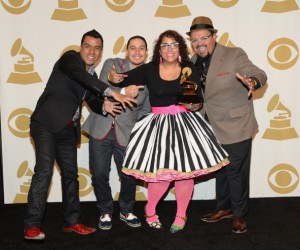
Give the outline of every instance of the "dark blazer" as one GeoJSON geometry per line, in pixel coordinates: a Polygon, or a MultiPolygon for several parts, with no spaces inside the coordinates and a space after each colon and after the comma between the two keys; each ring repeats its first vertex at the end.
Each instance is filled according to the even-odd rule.
{"type": "MultiPolygon", "coordinates": [[[[204,110],[215,133],[218,140],[223,144],[230,144],[242,141],[251,138],[254,132],[257,130],[258,126],[254,113],[253,100],[247,96],[248,90],[237,78],[235,74],[246,75],[250,77],[255,77],[259,82],[261,87],[266,84],[267,77],[264,71],[260,69],[251,62],[245,52],[240,48],[230,48],[217,44],[212,56],[206,79],[204,99],[204,110]]],[[[197,58],[194,55],[191,60],[195,63],[197,58]]]]}
{"type": "MultiPolygon", "coordinates": [[[[78,107],[80,108],[80,115],[81,113],[82,103],[84,99],[93,111],[102,114],[102,100],[97,95],[102,95],[105,90],[109,86],[99,80],[96,74],[92,75],[87,72],[85,63],[81,58],[79,53],[75,51],[67,51],[55,64],[52,72],[44,90],[37,103],[35,110],[31,116],[31,120],[34,120],[38,122],[42,125],[48,128],[51,132],[56,133],[65,128],[72,119],[78,107]]],[[[76,126],[77,135],[80,139],[80,122],[78,122],[76,126]]]]}
{"type": "MultiPolygon", "coordinates": [[[[147,87],[145,86],[144,90],[139,91],[139,94],[137,98],[137,105],[129,109],[129,108],[122,112],[114,118],[110,115],[102,116],[104,115],[98,115],[92,112],[91,112],[89,116],[85,122],[82,129],[86,132],[91,136],[98,139],[104,139],[107,135],[111,129],[112,123],[114,120],[116,139],[118,144],[125,147],[128,143],[131,131],[136,121],[140,118],[145,114],[151,111],[147,87]]],[[[117,72],[125,72],[130,70],[130,64],[128,59],[115,58],[113,59],[107,59],[104,63],[100,75],[100,79],[108,84],[110,84],[107,79],[109,73],[114,65],[117,72]]],[[[118,87],[111,86],[111,88],[117,91],[122,90],[118,87]]]]}

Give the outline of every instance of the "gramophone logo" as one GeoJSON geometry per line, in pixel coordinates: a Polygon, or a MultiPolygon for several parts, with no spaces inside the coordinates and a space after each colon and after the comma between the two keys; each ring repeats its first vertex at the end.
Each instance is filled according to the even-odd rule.
{"type": "Polygon", "coordinates": [[[271,66],[277,69],[281,70],[285,70],[291,68],[297,62],[299,55],[299,50],[297,45],[293,40],[286,38],[279,38],[272,42],[269,46],[267,52],[267,58],[271,66]]]}
{"type": "Polygon", "coordinates": [[[292,166],[288,164],[278,164],[271,169],[268,175],[268,182],[271,189],[277,193],[282,194],[286,194],[290,193],[295,190],[299,183],[299,174],[297,170],[292,166]]]}
{"type": "Polygon", "coordinates": [[[14,66],[14,72],[11,73],[7,81],[8,83],[25,84],[29,84],[33,83],[42,82],[42,81],[38,73],[34,71],[34,56],[27,50],[22,46],[22,42],[21,38],[18,38],[14,43],[11,49],[11,56],[16,57],[14,56],[19,56],[20,60],[15,63],[14,66]]]}
{"type": "Polygon", "coordinates": [[[183,5],[183,0],[163,0],[162,3],[163,4],[159,6],[155,14],[155,17],[174,18],[178,18],[187,16],[191,16],[191,14],[188,8],[184,3],[183,5]]]}
{"type": "Polygon", "coordinates": [[[288,12],[296,10],[300,9],[299,8],[295,0],[266,0],[266,1],[261,11],[263,12],[276,13],[281,13],[288,12]]]}
{"type": "Polygon", "coordinates": [[[60,54],[60,57],[66,52],[70,50],[80,51],[78,50],[80,50],[80,46],[76,45],[70,45],[68,46],[64,49],[63,50],[60,54]]]}
{"type": "Polygon", "coordinates": [[[79,196],[82,197],[86,196],[92,192],[93,188],[91,181],[91,173],[86,169],[82,167],[79,167],[78,170],[79,192],[79,196]]]}
{"type": "MultiPolygon", "coordinates": [[[[27,199],[32,179],[33,173],[33,172],[28,166],[28,162],[24,161],[19,167],[17,171],[17,178],[22,178],[26,179],[20,186],[20,191],[16,195],[14,199],[13,203],[27,203],[27,199]]],[[[87,169],[80,167],[78,169],[79,192],[79,196],[82,197],[86,196],[92,192],[93,188],[91,184],[91,175],[90,173],[87,169]]]]}
{"type": "Polygon", "coordinates": [[[219,38],[218,43],[219,43],[225,46],[235,48],[233,47],[237,47],[229,40],[229,35],[227,32],[225,33],[219,38]]]}
{"type": "Polygon", "coordinates": [[[8,127],[11,133],[20,138],[27,138],[29,137],[29,133],[30,117],[32,113],[33,112],[29,109],[25,108],[20,108],[15,110],[9,115],[8,122],[8,127]]]}
{"type": "Polygon", "coordinates": [[[87,18],[84,12],[78,5],[78,0],[58,0],[58,8],[54,10],[53,14],[51,18],[52,20],[67,21],[73,21],[85,19],[87,18]]]}
{"type": "Polygon", "coordinates": [[[124,36],[120,36],[116,41],[113,48],[113,54],[115,55],[122,52],[126,52],[126,45],[124,36]]]}
{"type": "Polygon", "coordinates": [[[28,10],[31,4],[31,0],[0,0],[1,3],[5,10],[6,10],[12,14],[21,14],[28,10]]]}
{"type": "MultiPolygon", "coordinates": [[[[138,185],[136,185],[136,189],[135,198],[136,201],[146,201],[147,199],[144,193],[144,191],[143,193],[140,189],[140,186],[138,185]]],[[[118,191],[114,197],[114,201],[118,201],[120,193],[118,191]]]]}
{"type": "Polygon", "coordinates": [[[273,119],[270,120],[270,127],[266,129],[264,135],[261,137],[265,139],[278,140],[284,140],[297,138],[299,137],[296,131],[292,126],[291,128],[291,111],[286,107],[279,101],[279,96],[280,95],[276,94],[271,99],[268,104],[267,109],[268,112],[272,112],[273,115],[274,113],[273,119]]]}
{"type": "Polygon", "coordinates": [[[235,5],[238,1],[239,0],[212,0],[213,3],[217,6],[221,8],[229,8],[235,5]]]}
{"type": "Polygon", "coordinates": [[[134,5],[135,1],[136,0],[105,0],[107,6],[112,10],[116,12],[125,12],[131,8],[134,5]]]}
{"type": "Polygon", "coordinates": [[[22,162],[17,171],[17,178],[22,178],[26,180],[20,185],[20,189],[19,193],[17,193],[14,199],[13,203],[27,203],[27,199],[33,173],[33,172],[28,166],[28,161],[23,161],[25,162],[22,162]]]}

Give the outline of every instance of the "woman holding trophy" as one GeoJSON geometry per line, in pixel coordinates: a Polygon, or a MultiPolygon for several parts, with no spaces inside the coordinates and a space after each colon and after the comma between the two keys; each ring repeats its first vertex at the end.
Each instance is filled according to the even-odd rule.
{"type": "MultiPolygon", "coordinates": [[[[152,112],[141,118],[133,128],[123,163],[122,172],[148,182],[148,201],[145,207],[146,220],[150,227],[160,229],[162,225],[156,212],[156,206],[169,187],[171,182],[174,181],[175,192],[177,204],[177,212],[173,223],[170,229],[170,233],[176,233],[183,229],[187,220],[186,211],[194,189],[194,178],[217,170],[228,164],[227,154],[220,145],[214,135],[209,124],[203,118],[198,110],[202,107],[202,92],[200,83],[196,81],[197,75],[194,65],[190,61],[185,40],[177,31],[167,30],[161,34],[155,43],[152,61],[126,73],[127,76],[119,87],[127,86],[132,84],[141,85],[146,85],[148,89],[152,112]]],[[[124,75],[119,74],[122,80],[124,75]]]]}

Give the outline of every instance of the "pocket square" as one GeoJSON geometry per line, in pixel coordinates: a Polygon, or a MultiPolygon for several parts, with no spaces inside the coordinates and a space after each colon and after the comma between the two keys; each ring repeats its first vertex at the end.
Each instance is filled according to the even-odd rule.
{"type": "Polygon", "coordinates": [[[231,72],[224,71],[223,72],[219,72],[218,71],[217,76],[223,76],[229,74],[231,72]]]}

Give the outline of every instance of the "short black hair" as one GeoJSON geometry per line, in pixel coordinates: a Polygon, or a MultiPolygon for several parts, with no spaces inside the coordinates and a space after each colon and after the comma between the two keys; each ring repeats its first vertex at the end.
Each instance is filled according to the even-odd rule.
{"type": "Polygon", "coordinates": [[[99,38],[101,40],[102,44],[103,47],[103,38],[99,32],[94,29],[92,30],[91,30],[85,33],[82,37],[81,41],[81,45],[83,45],[84,40],[86,36],[89,36],[95,38],[99,38]]]}
{"type": "Polygon", "coordinates": [[[140,39],[145,43],[146,51],[148,48],[147,47],[147,43],[145,38],[141,36],[137,35],[135,36],[133,36],[128,39],[126,47],[128,49],[129,44],[131,40],[136,39],[140,39]]]}

